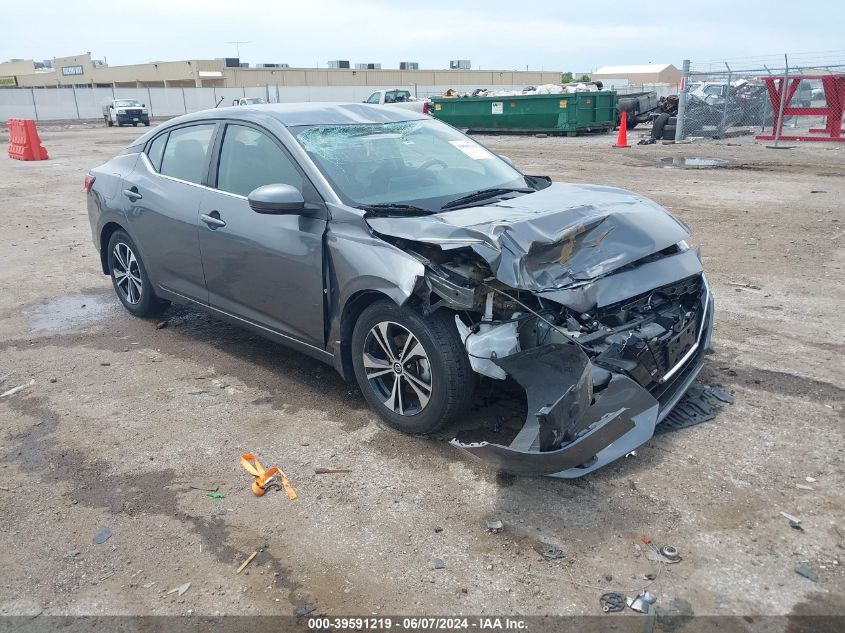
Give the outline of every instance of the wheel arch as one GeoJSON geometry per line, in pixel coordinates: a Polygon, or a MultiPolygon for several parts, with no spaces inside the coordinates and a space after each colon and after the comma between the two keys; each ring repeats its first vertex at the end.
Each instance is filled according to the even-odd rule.
{"type": "Polygon", "coordinates": [[[108,221],[102,228],[100,232],[99,243],[99,247],[100,259],[103,273],[109,276],[110,272],[108,266],[108,245],[112,235],[117,231],[120,230],[126,231],[125,227],[113,221],[108,221]]]}
{"type": "Polygon", "coordinates": [[[354,370],[352,362],[351,344],[352,334],[356,323],[362,312],[368,307],[377,301],[384,300],[399,304],[387,294],[379,290],[371,289],[367,289],[356,292],[344,304],[341,314],[338,334],[339,340],[339,349],[338,360],[334,364],[345,380],[354,381],[354,370]]]}

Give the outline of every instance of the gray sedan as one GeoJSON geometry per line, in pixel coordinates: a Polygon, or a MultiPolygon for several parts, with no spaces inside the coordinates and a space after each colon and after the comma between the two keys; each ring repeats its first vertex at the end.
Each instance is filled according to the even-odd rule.
{"type": "Polygon", "coordinates": [[[86,177],[89,216],[102,267],[127,311],[141,318],[157,314],[172,302],[195,306],[333,365],[346,379],[356,380],[368,403],[390,426],[409,433],[430,434],[459,419],[469,406],[478,382],[516,387],[526,392],[528,413],[523,423],[508,432],[455,436],[453,443],[506,471],[576,477],[592,471],[645,443],[699,374],[712,327],[713,303],[697,251],[686,246],[689,229],[653,201],[617,188],[552,182],[548,177],[524,175],[509,162],[448,125],[412,111],[358,104],[283,104],[218,109],[178,117],[149,132],[86,177]]]}

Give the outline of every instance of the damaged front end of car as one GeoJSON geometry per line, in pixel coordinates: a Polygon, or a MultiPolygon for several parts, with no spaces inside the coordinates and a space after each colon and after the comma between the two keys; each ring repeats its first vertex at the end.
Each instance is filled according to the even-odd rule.
{"type": "Polygon", "coordinates": [[[672,410],[701,370],[713,323],[713,301],[697,251],[687,247],[688,229],[655,203],[622,190],[590,186],[554,184],[539,192],[489,205],[418,218],[368,218],[369,227],[380,237],[421,261],[426,275],[418,280],[415,295],[423,312],[450,309],[474,371],[493,380],[513,379],[526,393],[528,412],[524,424],[507,443],[452,440],[453,444],[507,472],[568,478],[582,476],[633,451],[653,436],[656,424],[672,410]]]}

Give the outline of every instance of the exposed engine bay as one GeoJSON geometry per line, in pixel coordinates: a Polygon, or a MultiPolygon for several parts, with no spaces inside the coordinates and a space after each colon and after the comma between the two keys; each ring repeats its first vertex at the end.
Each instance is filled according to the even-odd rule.
{"type": "MultiPolygon", "coordinates": [[[[529,407],[525,423],[509,444],[452,440],[453,444],[492,461],[501,470],[518,473],[540,473],[558,477],[578,477],[632,451],[651,437],[658,422],[669,413],[699,373],[712,326],[712,301],[697,251],[689,248],[683,238],[689,233],[663,210],[664,218],[671,218],[661,241],[632,223],[626,214],[583,214],[575,225],[541,236],[533,220],[523,232],[522,219],[489,227],[475,224],[463,235],[449,226],[449,238],[425,240],[425,231],[418,230],[414,238],[379,219],[371,222],[377,232],[379,221],[389,230],[379,236],[422,262],[426,272],[414,291],[423,313],[450,309],[474,371],[493,380],[514,379],[525,391],[529,407]],[[620,240],[630,245],[623,257],[616,252],[620,240]],[[602,249],[615,240],[617,247],[602,249]]],[[[444,226],[433,223],[435,233],[442,233],[444,226]]],[[[531,211],[516,209],[517,218],[531,211]]]]}

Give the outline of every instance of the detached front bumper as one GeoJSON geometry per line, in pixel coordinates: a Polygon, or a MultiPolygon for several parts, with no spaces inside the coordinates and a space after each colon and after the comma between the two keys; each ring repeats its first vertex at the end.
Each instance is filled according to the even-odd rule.
{"type": "Polygon", "coordinates": [[[524,426],[508,446],[488,442],[466,443],[453,439],[451,443],[492,464],[496,469],[517,474],[538,474],[561,478],[573,478],[585,475],[633,451],[652,437],[656,426],[682,398],[703,367],[703,353],[709,347],[713,322],[713,300],[708,291],[703,297],[704,314],[696,341],[680,362],[668,372],[657,387],[649,391],[627,376],[595,366],[578,346],[554,344],[533,348],[495,361],[526,390],[529,412],[524,426]]]}

